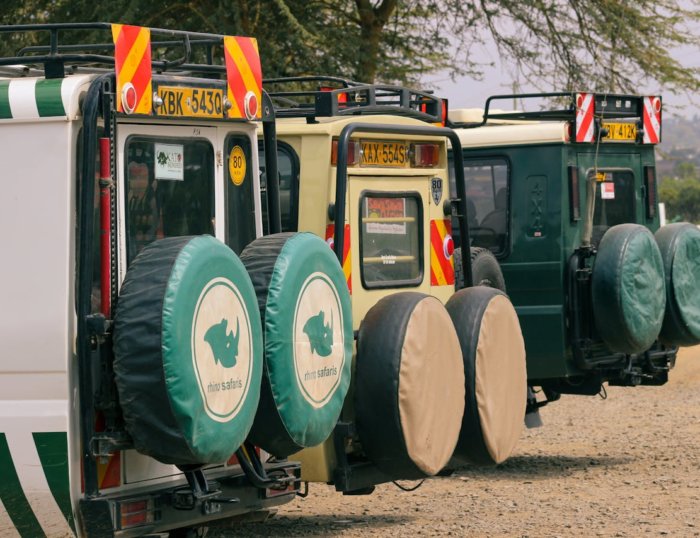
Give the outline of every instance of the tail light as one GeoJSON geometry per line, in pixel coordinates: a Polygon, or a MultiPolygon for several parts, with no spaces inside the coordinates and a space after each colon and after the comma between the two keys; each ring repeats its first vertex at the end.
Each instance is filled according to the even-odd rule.
{"type": "Polygon", "coordinates": [[[569,166],[568,169],[569,196],[570,208],[570,219],[572,223],[580,220],[580,194],[579,187],[578,166],[569,166]]]}
{"type": "Polygon", "coordinates": [[[440,144],[415,143],[417,144],[411,144],[411,166],[419,168],[433,168],[439,165],[440,148],[440,144]]]}
{"type": "Polygon", "coordinates": [[[120,529],[125,529],[142,525],[154,522],[154,507],[153,499],[141,499],[122,502],[118,504],[119,513],[120,529]]]}
{"type": "Polygon", "coordinates": [[[448,115],[448,101],[447,99],[443,99],[441,103],[441,120],[442,126],[446,126],[447,125],[448,115]]]}
{"type": "MultiPolygon", "coordinates": [[[[347,103],[348,99],[348,96],[346,92],[342,92],[337,94],[337,101],[342,104],[347,103]]],[[[338,88],[328,87],[320,87],[320,91],[323,92],[330,92],[335,90],[338,88]]]]}
{"type": "MultiPolygon", "coordinates": [[[[359,163],[360,153],[360,144],[353,140],[348,141],[348,146],[347,165],[351,166],[355,165],[359,163]]],[[[332,143],[331,160],[331,165],[335,166],[337,165],[338,149],[338,140],[334,139],[332,143]]]]}
{"type": "Polygon", "coordinates": [[[655,166],[644,166],[645,189],[646,199],[646,216],[648,220],[652,220],[656,217],[657,211],[657,202],[656,179],[655,166]]]}

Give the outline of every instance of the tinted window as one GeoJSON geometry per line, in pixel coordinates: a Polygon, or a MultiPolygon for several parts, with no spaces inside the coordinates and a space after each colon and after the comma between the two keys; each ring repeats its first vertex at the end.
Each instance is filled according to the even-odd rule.
{"type": "Polygon", "coordinates": [[[603,171],[604,181],[597,182],[596,189],[595,209],[593,223],[593,243],[597,244],[604,233],[609,227],[619,224],[636,222],[636,198],[634,174],[627,169],[622,171],[603,171]]]}
{"type": "Polygon", "coordinates": [[[419,194],[366,193],[361,200],[361,223],[360,253],[362,280],[365,287],[405,286],[416,285],[422,283],[422,259],[421,255],[422,241],[422,206],[419,194]]]}
{"type": "MultiPolygon", "coordinates": [[[[298,157],[292,147],[287,144],[278,141],[277,161],[279,182],[281,225],[283,232],[296,231],[298,224],[297,211],[298,201],[299,164],[298,157]]],[[[264,233],[268,233],[267,209],[267,190],[264,153],[261,149],[259,153],[261,176],[261,194],[263,218],[263,227],[264,233]]]]}
{"type": "Polygon", "coordinates": [[[226,236],[227,244],[239,255],[245,246],[256,238],[253,175],[253,168],[250,138],[243,135],[229,135],[226,140],[225,147],[226,179],[226,211],[228,226],[226,236]]]}
{"type": "MultiPolygon", "coordinates": [[[[488,248],[497,254],[505,251],[507,243],[509,186],[508,182],[509,170],[507,161],[503,159],[488,159],[490,160],[465,161],[464,171],[466,186],[468,222],[470,231],[471,246],[488,248]]],[[[450,185],[455,189],[453,176],[450,185]]],[[[456,225],[452,229],[459,229],[456,225]]],[[[452,176],[452,166],[450,172],[452,176]]]]}
{"type": "Polygon", "coordinates": [[[127,141],[125,151],[126,156],[127,242],[129,264],[144,246],[157,239],[165,237],[207,234],[214,234],[214,153],[209,141],[180,139],[157,139],[149,137],[130,137],[127,141]]]}

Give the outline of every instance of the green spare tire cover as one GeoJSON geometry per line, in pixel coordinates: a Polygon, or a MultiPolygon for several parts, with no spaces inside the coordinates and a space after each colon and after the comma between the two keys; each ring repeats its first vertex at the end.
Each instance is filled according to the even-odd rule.
{"type": "Polygon", "coordinates": [[[210,236],[164,238],[145,247],[130,266],[121,289],[115,318],[114,339],[114,365],[115,379],[127,430],[132,437],[137,450],[164,463],[181,465],[224,462],[243,443],[251,427],[258,402],[262,365],[262,334],[254,290],[244,266],[230,248],[210,236]]]}
{"type": "Polygon", "coordinates": [[[264,372],[261,391],[261,400],[250,436],[252,442],[277,457],[284,457],[303,448],[320,444],[330,435],[339,417],[349,385],[353,342],[352,315],[350,297],[344,273],[334,253],[322,239],[310,233],[282,233],[259,238],[245,248],[240,257],[249,272],[256,291],[264,330],[264,372]]]}
{"type": "Polygon", "coordinates": [[[622,224],[611,227],[604,235],[599,245],[593,268],[592,281],[593,310],[597,332],[611,351],[625,353],[637,353],[647,350],[658,337],[662,325],[666,300],[664,287],[663,264],[660,252],[653,235],[646,227],[634,224],[622,224]]]}
{"type": "Polygon", "coordinates": [[[389,480],[412,479],[435,475],[448,463],[457,443],[464,410],[464,368],[457,334],[445,307],[434,297],[414,292],[401,292],[384,297],[368,311],[359,329],[354,382],[354,407],[359,440],[367,456],[389,480]]]}
{"type": "Polygon", "coordinates": [[[700,343],[700,230],[694,225],[687,223],[675,223],[663,227],[656,232],[655,236],[663,258],[666,287],[666,309],[660,339],[664,343],[672,345],[689,346],[700,343]]]}

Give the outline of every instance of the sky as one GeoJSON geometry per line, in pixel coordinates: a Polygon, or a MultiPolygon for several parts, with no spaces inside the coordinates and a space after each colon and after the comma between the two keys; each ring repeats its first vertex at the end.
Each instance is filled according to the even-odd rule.
{"type": "MultiPolygon", "coordinates": [[[[493,67],[485,68],[482,80],[476,80],[466,77],[462,77],[452,81],[447,73],[438,73],[425,79],[422,87],[434,89],[437,95],[448,99],[450,109],[463,108],[483,108],[487,98],[492,95],[513,93],[513,77],[499,59],[494,47],[485,46],[481,51],[482,56],[481,60],[485,63],[494,63],[493,67]]],[[[657,87],[643,88],[644,93],[651,95],[662,94],[665,114],[688,116],[700,115],[700,95],[693,98],[695,102],[689,105],[689,95],[673,95],[669,92],[665,92],[657,87]]],[[[693,67],[700,67],[700,49],[690,47],[683,47],[674,52],[673,57],[683,64],[693,67]]],[[[519,88],[519,93],[537,90],[524,84],[519,88]]],[[[564,88],[552,88],[552,91],[560,91],[564,88]]],[[[588,88],[577,88],[577,90],[584,91],[588,88]]],[[[695,30],[700,34],[700,26],[695,30]]]]}

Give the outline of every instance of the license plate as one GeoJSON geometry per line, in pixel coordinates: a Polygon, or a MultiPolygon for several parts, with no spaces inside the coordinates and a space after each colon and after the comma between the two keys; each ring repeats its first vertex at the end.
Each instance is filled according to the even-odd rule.
{"type": "Polygon", "coordinates": [[[409,155],[408,146],[405,142],[393,141],[369,140],[363,140],[361,143],[361,154],[360,165],[365,166],[388,167],[396,167],[398,168],[407,167],[409,163],[409,155]]]}
{"type": "Polygon", "coordinates": [[[608,129],[608,134],[602,139],[605,140],[634,141],[637,139],[637,128],[636,124],[630,123],[625,123],[603,122],[603,128],[608,129]]]}
{"type": "Polygon", "coordinates": [[[164,103],[156,109],[158,115],[176,117],[223,118],[223,89],[160,86],[157,90],[158,95],[164,103]]]}

